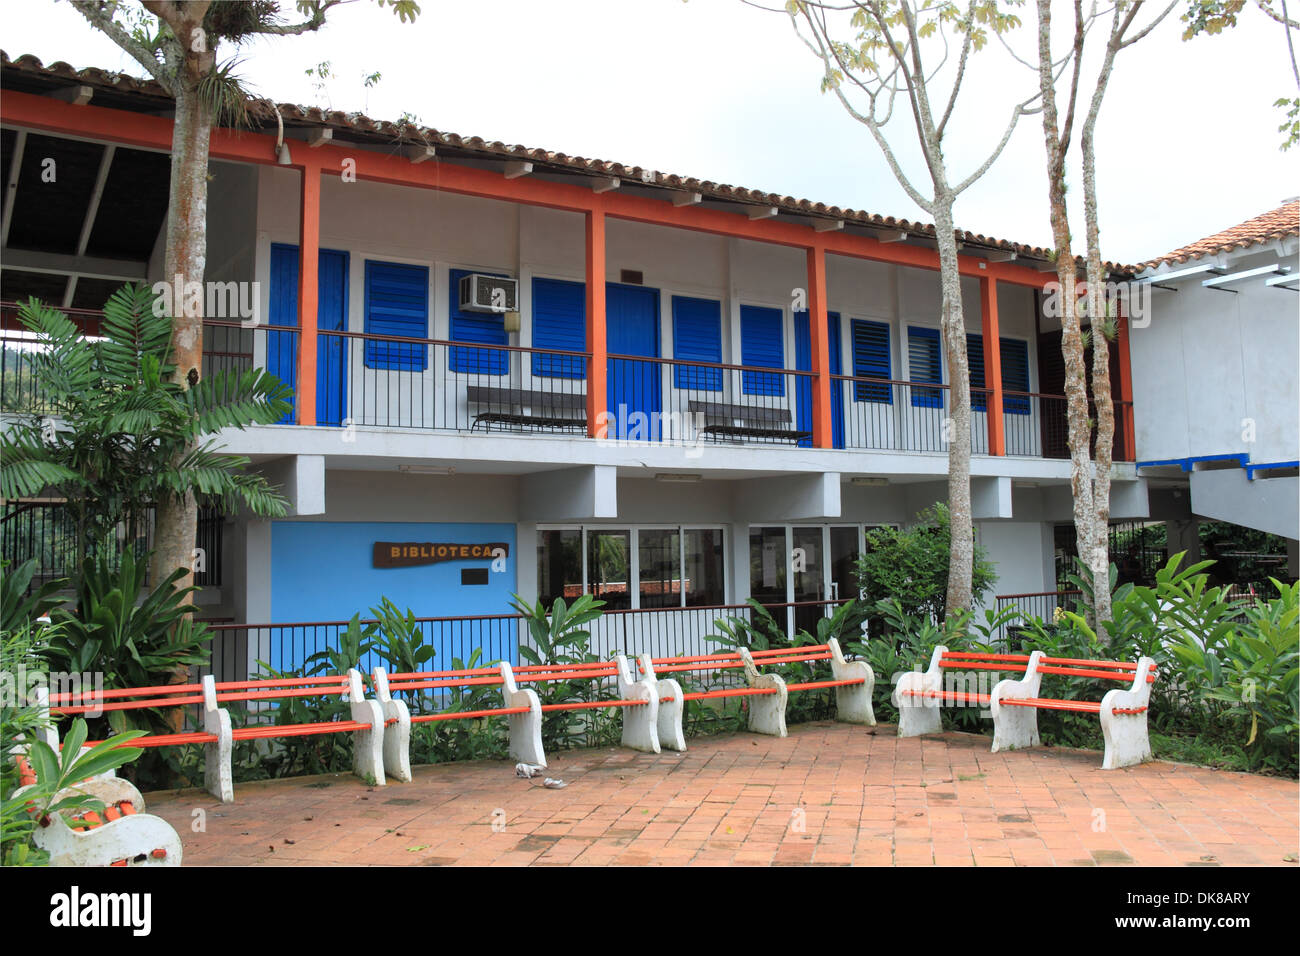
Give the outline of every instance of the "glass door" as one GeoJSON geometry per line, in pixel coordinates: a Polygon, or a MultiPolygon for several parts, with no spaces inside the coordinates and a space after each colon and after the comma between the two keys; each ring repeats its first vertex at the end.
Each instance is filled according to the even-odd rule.
{"type": "MultiPolygon", "coordinates": [[[[793,591],[792,600],[797,604],[823,601],[826,597],[824,553],[823,548],[823,527],[793,527],[791,562],[793,591]]],[[[816,604],[794,607],[793,622],[795,631],[806,630],[812,635],[816,635],[816,621],[825,614],[824,606],[816,604]]]]}
{"type": "Polygon", "coordinates": [[[631,561],[631,535],[629,530],[588,530],[587,535],[587,571],[588,591],[595,597],[606,602],[603,611],[627,609],[631,607],[631,561]]]}

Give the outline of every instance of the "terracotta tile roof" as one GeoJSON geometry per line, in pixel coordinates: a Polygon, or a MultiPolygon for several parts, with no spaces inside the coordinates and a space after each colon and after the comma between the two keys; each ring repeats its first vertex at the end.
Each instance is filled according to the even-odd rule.
{"type": "MultiPolygon", "coordinates": [[[[324,127],[343,132],[347,139],[360,142],[424,144],[462,152],[471,158],[523,160],[542,165],[544,171],[617,177],[633,185],[698,192],[704,199],[775,207],[785,213],[813,218],[844,220],[846,224],[880,229],[905,231],[910,236],[933,239],[936,230],[933,224],[856,210],[764,191],[672,174],[641,167],[490,140],[401,123],[373,119],[365,115],[261,100],[249,105],[255,124],[275,126],[274,114],[277,109],[288,128],[324,127]]],[[[156,81],[94,68],[77,69],[60,60],[47,66],[31,53],[12,59],[0,49],[0,66],[5,72],[5,86],[12,86],[15,78],[59,85],[81,83],[105,92],[103,106],[160,111],[171,98],[156,81]]],[[[957,240],[974,250],[1013,252],[1020,258],[1049,261],[1051,250],[957,229],[957,240]]],[[[1134,267],[1109,262],[1105,265],[1111,272],[1132,273],[1134,267]]],[[[1083,257],[1075,257],[1082,269],[1083,257]]]]}
{"type": "Polygon", "coordinates": [[[1152,269],[1164,264],[1175,265],[1199,258],[1245,248],[1279,239],[1300,235],[1300,199],[1287,202],[1273,210],[1182,247],[1156,259],[1140,264],[1139,269],[1152,269]]]}

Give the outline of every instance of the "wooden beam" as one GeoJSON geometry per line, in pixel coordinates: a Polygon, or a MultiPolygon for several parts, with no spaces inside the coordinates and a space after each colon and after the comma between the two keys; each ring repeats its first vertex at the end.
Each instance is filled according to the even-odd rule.
{"type": "Polygon", "coordinates": [[[869,234],[873,236],[878,242],[885,243],[894,243],[904,241],[908,236],[907,232],[900,230],[890,230],[868,229],[869,234]]]}
{"type": "Polygon", "coordinates": [[[7,248],[4,251],[4,266],[8,268],[59,275],[75,274],[86,277],[132,281],[144,280],[147,275],[147,262],[121,260],[7,248]]]}
{"type": "Polygon", "coordinates": [[[533,163],[525,161],[509,161],[505,164],[504,173],[505,179],[510,180],[517,179],[529,175],[533,172],[533,163]]]}
{"type": "Polygon", "coordinates": [[[26,130],[17,130],[14,146],[10,160],[10,165],[6,188],[6,197],[2,221],[0,221],[0,246],[7,246],[13,213],[15,206],[17,186],[22,164],[27,134],[26,130]]]}
{"type": "Polygon", "coordinates": [[[997,283],[995,279],[980,278],[982,331],[984,358],[985,388],[989,390],[986,415],[988,430],[989,455],[1005,456],[1005,434],[1003,388],[1000,359],[1000,330],[997,299],[997,283]]]}
{"type": "Polygon", "coordinates": [[[411,164],[417,164],[435,159],[436,155],[436,148],[432,146],[422,145],[405,146],[403,153],[411,164]]]}
{"type": "Polygon", "coordinates": [[[835,231],[843,231],[845,224],[845,220],[814,220],[812,226],[815,232],[820,233],[835,231]]]}
{"type": "Polygon", "coordinates": [[[1015,251],[1007,250],[1000,250],[987,253],[984,257],[988,262],[1009,262],[1017,259],[1018,255],[1015,251]]]}
{"type": "MultiPolygon", "coordinates": [[[[620,190],[599,197],[586,185],[560,183],[529,177],[510,182],[500,172],[443,162],[414,164],[391,150],[364,149],[352,144],[328,144],[313,152],[313,163],[329,173],[338,174],[343,158],[354,159],[358,179],[586,213],[600,203],[607,217],[806,249],[818,234],[809,226],[778,218],[753,221],[724,210],[697,208],[703,197],[698,193],[674,191],[680,199],[669,202],[620,190]]],[[[76,107],[36,95],[10,91],[0,101],[0,119],[6,126],[105,142],[165,153],[171,151],[172,120],[91,105],[76,107]]],[[[827,253],[938,271],[938,250],[928,246],[900,244],[906,233],[884,230],[884,239],[843,230],[823,235],[827,253]]],[[[277,163],[275,135],[214,129],[211,138],[211,159],[269,165],[277,163]]],[[[959,269],[962,275],[988,275],[1004,282],[1040,289],[1051,279],[1021,264],[988,262],[973,256],[959,257],[959,269]]]]}
{"type": "Polygon", "coordinates": [[[780,210],[776,207],[751,207],[748,211],[748,218],[752,221],[757,221],[776,217],[780,210]]]}
{"type": "Polygon", "coordinates": [[[601,194],[609,192],[619,188],[621,185],[621,180],[616,177],[600,177],[592,181],[592,189],[594,193],[601,194]]]}
{"type": "Polygon", "coordinates": [[[813,447],[830,448],[834,447],[830,384],[829,337],[827,310],[826,270],[825,253],[819,245],[807,249],[808,314],[810,333],[811,369],[814,374],[812,381],[812,413],[813,447]]]}
{"type": "Polygon", "coordinates": [[[109,144],[104,149],[92,192],[83,221],[82,228],[78,242],[76,255],[80,256],[84,255],[94,226],[106,181],[117,149],[115,145],[109,144]]]}
{"type": "Polygon", "coordinates": [[[329,128],[317,128],[310,132],[306,141],[309,148],[317,149],[333,140],[333,129],[329,128]]]}
{"type": "Polygon", "coordinates": [[[93,88],[87,85],[74,85],[50,91],[46,95],[51,98],[77,106],[84,106],[90,102],[94,92],[93,88]]]}
{"type": "Polygon", "coordinates": [[[607,386],[606,286],[606,223],[604,210],[595,209],[585,212],[585,292],[587,349],[590,355],[586,386],[587,428],[589,438],[605,438],[608,434],[607,386]]]}

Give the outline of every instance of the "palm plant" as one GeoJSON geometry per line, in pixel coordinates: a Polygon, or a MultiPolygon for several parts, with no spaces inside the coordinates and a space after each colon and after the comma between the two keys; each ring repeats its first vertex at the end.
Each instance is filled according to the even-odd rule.
{"type": "Polygon", "coordinates": [[[16,416],[0,439],[0,496],[10,499],[46,493],[64,498],[74,523],[79,558],[113,547],[119,525],[133,530],[146,528],[149,509],[193,496],[231,511],[241,503],[258,516],[283,515],[287,501],[260,476],[243,471],[247,458],[219,453],[214,436],[223,428],[275,423],[286,414],[290,392],[278,379],[261,369],[216,373],[188,387],[173,380],[170,350],[173,319],[154,313],[154,295],[143,284],[119,288],[106,303],[100,339],[88,339],[63,312],[32,299],[20,306],[19,318],[36,337],[36,349],[30,359],[36,392],[57,417],[47,418],[33,409],[16,416]]]}

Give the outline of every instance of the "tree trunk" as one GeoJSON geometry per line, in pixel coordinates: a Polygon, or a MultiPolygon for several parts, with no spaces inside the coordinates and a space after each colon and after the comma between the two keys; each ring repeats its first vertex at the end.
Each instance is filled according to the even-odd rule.
{"type": "MultiPolygon", "coordinates": [[[[1067,406],[1067,434],[1071,463],[1071,486],[1077,546],[1084,564],[1091,570],[1098,568],[1096,548],[1099,538],[1105,548],[1106,532],[1104,528],[1098,533],[1093,491],[1093,470],[1090,445],[1091,440],[1085,360],[1076,296],[1076,264],[1073,256],[1066,201],[1065,172],[1068,136],[1062,140],[1056,102],[1050,45],[1051,0],[1037,0],[1040,91],[1043,96],[1042,116],[1047,158],[1050,218],[1056,257],[1059,292],[1059,313],[1062,329],[1061,347],[1064,365],[1067,406]]],[[[1075,56],[1082,56],[1082,35],[1077,34],[1075,56]]],[[[1099,580],[1101,589],[1108,590],[1108,579],[1104,572],[1099,580]]],[[[1108,568],[1108,560],[1103,549],[1101,563],[1108,568]]]]}
{"type": "Polygon", "coordinates": [[[946,604],[946,614],[972,609],[973,549],[973,530],[970,487],[970,465],[971,447],[969,373],[966,349],[966,336],[952,208],[954,197],[936,188],[934,211],[943,299],[941,325],[949,376],[949,419],[945,425],[948,441],[948,503],[951,525],[950,558],[946,604]]]}
{"type": "MultiPolygon", "coordinates": [[[[203,290],[206,253],[207,180],[211,117],[198,94],[198,83],[210,68],[215,54],[209,50],[186,50],[176,83],[175,110],[164,277],[173,289],[173,322],[171,356],[177,378],[185,388],[197,382],[202,366],[204,294],[196,297],[198,308],[183,291],[194,282],[203,290]]],[[[150,578],[155,586],[180,566],[188,570],[176,587],[187,587],[193,582],[193,551],[196,539],[198,506],[192,494],[157,502],[150,578]]],[[[178,37],[190,35],[177,30],[178,37]]]]}

